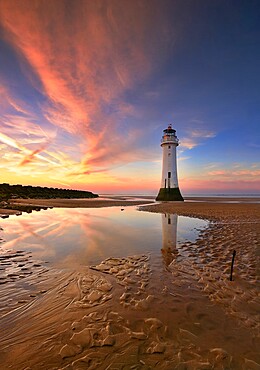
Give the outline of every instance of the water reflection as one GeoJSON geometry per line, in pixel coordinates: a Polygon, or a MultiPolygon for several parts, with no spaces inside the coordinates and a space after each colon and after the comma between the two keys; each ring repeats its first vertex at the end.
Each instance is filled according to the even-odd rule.
{"type": "Polygon", "coordinates": [[[172,261],[177,252],[176,246],[177,240],[177,229],[178,215],[176,214],[162,214],[162,249],[161,249],[165,264],[166,264],[167,267],[172,261]]]}
{"type": "Polygon", "coordinates": [[[205,221],[174,215],[163,215],[138,211],[133,207],[127,207],[123,213],[120,207],[111,207],[107,208],[85,209],[67,209],[57,208],[30,214],[23,214],[19,217],[13,216],[0,222],[3,229],[3,237],[5,242],[1,244],[1,250],[20,250],[31,251],[35,259],[44,260],[63,267],[74,268],[98,263],[109,257],[123,257],[131,255],[152,253],[159,256],[161,248],[167,266],[171,262],[178,248],[178,244],[190,240],[194,240],[198,233],[196,227],[203,227],[207,225],[205,221]]]}

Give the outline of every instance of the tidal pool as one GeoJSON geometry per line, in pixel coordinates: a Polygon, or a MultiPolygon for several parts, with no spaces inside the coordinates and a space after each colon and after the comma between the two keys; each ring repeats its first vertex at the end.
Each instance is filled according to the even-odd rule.
{"type": "Polygon", "coordinates": [[[128,207],[123,210],[119,207],[89,209],[85,208],[57,208],[28,214],[24,213],[20,216],[13,216],[0,221],[3,229],[1,234],[4,241],[1,246],[2,251],[17,249],[32,253],[33,258],[50,262],[54,267],[73,268],[95,264],[109,257],[122,257],[135,254],[143,254],[150,253],[165,256],[165,252],[182,254],[181,247],[182,243],[188,240],[193,242],[198,235],[198,231],[206,227],[208,223],[203,220],[168,214],[155,214],[137,211],[135,207],[128,207]]]}

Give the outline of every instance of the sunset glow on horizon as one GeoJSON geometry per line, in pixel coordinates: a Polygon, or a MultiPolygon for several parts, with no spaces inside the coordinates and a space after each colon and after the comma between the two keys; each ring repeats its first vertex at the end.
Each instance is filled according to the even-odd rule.
{"type": "Polygon", "coordinates": [[[260,187],[259,137],[260,103],[259,47],[260,40],[259,5],[256,1],[224,0],[175,1],[143,0],[138,1],[100,0],[51,1],[39,0],[0,0],[0,183],[47,186],[87,190],[97,193],[144,194],[156,195],[160,187],[162,154],[160,143],[163,130],[171,123],[176,130],[181,145],[177,148],[179,185],[183,194],[231,193],[258,194],[260,187]]]}

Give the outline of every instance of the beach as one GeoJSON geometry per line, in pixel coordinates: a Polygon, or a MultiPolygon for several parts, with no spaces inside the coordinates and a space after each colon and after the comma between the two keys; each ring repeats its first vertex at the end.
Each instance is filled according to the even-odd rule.
{"type": "Polygon", "coordinates": [[[68,208],[125,207],[137,205],[141,213],[175,214],[208,221],[207,226],[198,230],[196,240],[184,240],[177,249],[162,251],[161,255],[166,262],[161,269],[161,262],[151,254],[135,254],[122,257],[112,256],[90,266],[75,270],[53,268],[45,261],[35,261],[32,253],[12,249],[0,255],[1,270],[9,263],[16,266],[12,276],[1,276],[0,328],[2,333],[0,341],[0,358],[7,368],[18,369],[162,369],[260,369],[259,344],[259,254],[260,228],[260,204],[238,199],[203,199],[186,202],[169,202],[148,204],[150,200],[127,200],[121,199],[61,200],[13,200],[13,204],[27,204],[36,206],[68,208]],[[234,249],[236,253],[232,281],[230,281],[231,261],[234,249]]]}

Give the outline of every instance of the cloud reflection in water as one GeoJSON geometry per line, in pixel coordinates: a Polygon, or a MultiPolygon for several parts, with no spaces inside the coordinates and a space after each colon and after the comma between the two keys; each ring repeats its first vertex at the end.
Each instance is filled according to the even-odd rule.
{"type": "MultiPolygon", "coordinates": [[[[162,249],[163,256],[167,255],[167,249],[171,249],[171,254],[176,247],[176,243],[195,239],[196,235],[194,228],[207,226],[205,221],[174,215],[162,215],[137,211],[134,207],[128,207],[123,214],[118,206],[98,209],[74,208],[59,208],[42,211],[38,213],[24,214],[18,217],[14,216],[2,221],[4,243],[0,248],[31,251],[35,258],[48,261],[55,265],[65,268],[73,268],[98,263],[109,257],[122,257],[135,254],[152,253],[160,254],[162,249]]],[[[167,265],[171,261],[166,261],[167,265]]]]}

